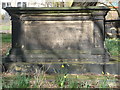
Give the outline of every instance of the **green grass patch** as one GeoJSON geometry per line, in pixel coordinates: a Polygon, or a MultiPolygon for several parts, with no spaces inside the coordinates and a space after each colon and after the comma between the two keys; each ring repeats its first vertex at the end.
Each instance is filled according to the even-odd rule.
{"type": "MultiPolygon", "coordinates": [[[[38,73],[40,74],[36,74],[32,75],[33,76],[26,74],[28,75],[22,74],[22,75],[20,74],[3,76],[2,83],[3,88],[94,88],[92,87],[97,88],[110,88],[112,87],[110,85],[115,83],[116,84],[116,81],[119,80],[112,75],[107,74],[103,75],[102,74],[100,75],[90,75],[86,74],[88,75],[74,74],[73,75],[67,74],[61,74],[49,75],[42,73],[38,73]],[[90,78],[87,77],[92,77],[92,79],[90,78]]],[[[115,86],[115,85],[111,85],[114,86],[115,86]]]]}
{"type": "Polygon", "coordinates": [[[105,40],[105,44],[107,48],[107,49],[110,53],[111,55],[115,56],[119,56],[120,54],[120,39],[114,38],[112,39],[107,39],[105,40]]]}
{"type": "Polygon", "coordinates": [[[1,27],[0,25],[0,29],[3,30],[11,30],[11,26],[3,25],[1,27]]]}
{"type": "Polygon", "coordinates": [[[3,80],[3,88],[29,88],[30,86],[30,82],[29,84],[30,80],[30,77],[26,77],[25,75],[18,75],[14,77],[13,76],[10,80],[10,76],[9,78],[4,77],[3,80]]]}
{"type": "Polygon", "coordinates": [[[11,43],[11,36],[12,38],[11,34],[2,34],[2,43],[11,43]]]}

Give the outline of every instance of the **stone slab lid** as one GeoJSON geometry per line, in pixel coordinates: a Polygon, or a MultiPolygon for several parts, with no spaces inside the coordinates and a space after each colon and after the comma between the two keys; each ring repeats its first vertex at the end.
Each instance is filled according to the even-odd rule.
{"type": "Polygon", "coordinates": [[[26,14],[30,13],[28,14],[35,13],[72,13],[70,12],[77,13],[89,13],[95,11],[105,11],[103,12],[107,11],[111,10],[110,9],[104,6],[90,6],[88,7],[48,7],[50,8],[46,7],[9,7],[3,8],[9,13],[22,14],[26,14]]]}

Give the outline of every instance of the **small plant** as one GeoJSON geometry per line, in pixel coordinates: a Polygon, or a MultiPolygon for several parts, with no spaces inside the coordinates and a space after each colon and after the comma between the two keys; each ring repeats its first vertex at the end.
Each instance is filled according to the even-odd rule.
{"type": "Polygon", "coordinates": [[[80,80],[79,81],[78,75],[75,77],[70,78],[67,73],[67,70],[66,70],[64,65],[61,65],[61,71],[60,69],[61,73],[60,71],[59,74],[56,78],[55,83],[57,83],[57,85],[61,88],[69,88],[73,89],[74,88],[89,88],[90,87],[88,83],[86,82],[79,82],[80,80]]]}
{"type": "Polygon", "coordinates": [[[56,81],[55,81],[59,87],[64,88],[65,88],[65,84],[67,80],[67,76],[65,75],[59,75],[58,77],[57,75],[56,81]]]}
{"type": "Polygon", "coordinates": [[[16,86],[19,88],[28,88],[30,85],[29,80],[30,82],[30,77],[29,76],[21,75],[23,76],[19,75],[16,77],[16,86]]]}
{"type": "Polygon", "coordinates": [[[77,78],[75,79],[69,79],[68,84],[68,88],[80,88],[77,78]]]}
{"type": "Polygon", "coordinates": [[[108,77],[108,76],[106,75],[110,75],[109,74],[108,72],[105,76],[105,74],[106,73],[102,72],[104,79],[103,77],[103,81],[102,79],[99,85],[99,88],[109,88],[108,81],[107,83],[108,77]]]}
{"type": "Polygon", "coordinates": [[[60,75],[56,78],[56,82],[60,88],[72,88],[70,89],[79,88],[90,88],[90,86],[88,82],[80,82],[80,81],[77,77],[75,78],[71,78],[67,76],[69,75],[60,75]]]}
{"type": "Polygon", "coordinates": [[[45,83],[45,78],[46,80],[45,76],[45,72],[42,71],[42,66],[40,69],[39,67],[39,71],[36,67],[34,75],[31,81],[30,82],[32,86],[30,87],[35,88],[41,88],[44,83],[45,83]]]}
{"type": "Polygon", "coordinates": [[[33,86],[31,87],[35,88],[39,88],[42,87],[43,84],[45,79],[45,74],[41,75],[43,74],[36,74],[36,76],[35,74],[31,83],[33,86]]]}
{"type": "Polygon", "coordinates": [[[57,73],[59,74],[56,78],[55,84],[56,82],[58,86],[62,88],[66,87],[65,86],[65,82],[67,81],[67,72],[64,65],[61,65],[61,68],[59,72],[57,73]]]}

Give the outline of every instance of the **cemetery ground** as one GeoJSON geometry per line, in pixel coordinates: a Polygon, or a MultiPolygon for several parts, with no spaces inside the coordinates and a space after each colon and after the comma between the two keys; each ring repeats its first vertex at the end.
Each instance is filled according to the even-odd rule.
{"type": "MultiPolygon", "coordinates": [[[[109,73],[105,73],[101,72],[101,74],[85,73],[87,74],[67,74],[64,68],[64,65],[61,65],[61,73],[53,74],[55,75],[46,74],[46,73],[41,71],[41,72],[36,71],[35,73],[18,73],[12,73],[4,72],[1,74],[2,78],[2,87],[5,88],[120,88],[120,75],[114,75],[109,73]],[[62,73],[63,72],[65,73],[62,73]]],[[[120,50],[119,42],[120,44],[120,39],[113,38],[111,39],[106,39],[106,41],[105,43],[107,48],[110,53],[112,58],[115,59],[117,59],[118,62],[120,62],[119,57],[120,57],[119,48],[120,50]]],[[[3,33],[2,36],[2,50],[1,48],[2,53],[2,57],[4,57],[9,54],[9,51],[11,47],[11,34],[9,33],[10,34],[3,33]]],[[[2,29],[6,30],[6,28],[8,29],[9,27],[5,27],[2,29]]],[[[17,69],[19,69],[18,67],[17,69]]]]}

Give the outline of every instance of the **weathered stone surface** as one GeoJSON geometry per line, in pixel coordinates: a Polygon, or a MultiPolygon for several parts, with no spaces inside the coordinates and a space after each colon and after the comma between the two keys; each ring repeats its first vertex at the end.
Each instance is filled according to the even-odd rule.
{"type": "Polygon", "coordinates": [[[105,50],[106,49],[100,48],[96,48],[98,47],[94,48],[93,48],[91,52],[92,55],[104,55],[106,53],[105,50]]]}
{"type": "Polygon", "coordinates": [[[69,50],[79,50],[84,47],[85,48],[87,49],[92,47],[93,39],[93,25],[92,21],[35,21],[33,22],[29,21],[25,21],[25,36],[26,46],[25,44],[26,49],[34,50],[35,49],[39,50],[44,49],[52,49],[69,50]],[[89,34],[88,31],[88,27],[89,29],[89,34]],[[88,46],[88,42],[89,40],[89,44],[88,46]]]}
{"type": "MultiPolygon", "coordinates": [[[[79,63],[83,62],[84,63],[88,63],[92,62],[101,63],[109,61],[109,58],[107,54],[104,50],[104,41],[105,37],[104,18],[106,14],[109,9],[102,7],[89,7],[87,8],[83,7],[81,8],[75,7],[73,8],[6,8],[5,10],[10,14],[12,21],[12,48],[10,52],[10,55],[6,58],[5,62],[25,62],[36,63],[40,63],[47,67],[47,63],[51,63],[52,65],[51,66],[50,70],[54,70],[51,68],[56,68],[57,66],[58,71],[60,66],[57,64],[52,64],[53,63],[59,63],[63,64],[74,63],[79,63]]],[[[79,65],[75,67],[74,65],[70,64],[69,67],[80,68],[79,65]]],[[[68,68],[68,66],[65,67],[68,68]]],[[[71,72],[74,70],[70,71],[71,72]]]]}

